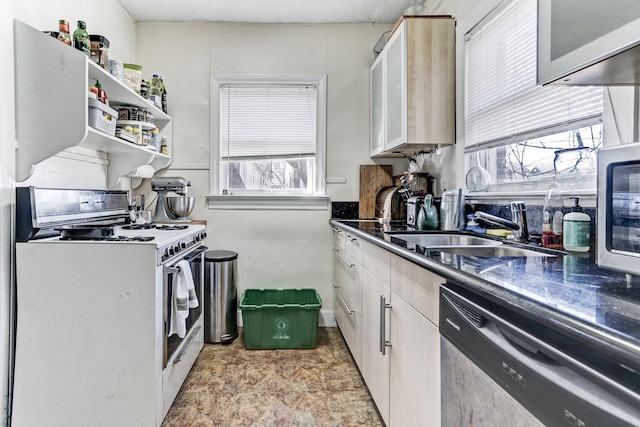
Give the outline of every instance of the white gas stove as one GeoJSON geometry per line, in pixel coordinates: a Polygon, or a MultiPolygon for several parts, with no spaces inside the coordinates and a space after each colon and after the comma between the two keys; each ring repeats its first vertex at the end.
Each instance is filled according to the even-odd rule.
{"type": "Polygon", "coordinates": [[[121,220],[127,217],[126,192],[111,191],[35,189],[31,187],[19,189],[17,197],[16,292],[17,296],[16,353],[13,398],[13,421],[15,425],[118,425],[159,426],[164,418],[204,344],[204,261],[206,226],[199,224],[153,224],[141,227],[123,225],[121,220]],[[173,333],[172,325],[174,294],[184,268],[189,268],[199,305],[189,309],[181,332],[173,333]]]}

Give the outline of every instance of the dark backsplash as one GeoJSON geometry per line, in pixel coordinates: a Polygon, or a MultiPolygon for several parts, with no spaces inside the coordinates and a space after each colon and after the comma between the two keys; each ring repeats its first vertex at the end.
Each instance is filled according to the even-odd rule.
{"type": "MultiPolygon", "coordinates": [[[[332,212],[331,217],[337,219],[358,219],[359,213],[359,202],[332,202],[331,205],[332,212]]],[[[539,235],[542,233],[542,214],[543,206],[537,205],[527,205],[526,208],[528,230],[530,234],[539,235]]],[[[475,205],[467,204],[465,210],[467,214],[480,210],[508,219],[512,218],[510,206],[504,205],[475,205]]],[[[592,230],[595,230],[596,222],[596,208],[584,208],[584,212],[591,216],[592,230]]],[[[434,204],[439,209],[439,199],[434,199],[434,204]]],[[[563,214],[570,212],[570,208],[563,208],[563,214]]]]}
{"type": "Polygon", "coordinates": [[[359,213],[359,202],[332,202],[331,205],[332,212],[331,217],[335,219],[358,219],[359,213]]]}
{"type": "MultiPolygon", "coordinates": [[[[535,234],[540,235],[542,232],[543,206],[537,205],[526,205],[527,224],[528,230],[530,234],[535,234]]],[[[510,206],[504,205],[472,205],[466,204],[466,214],[481,210],[494,215],[507,219],[511,219],[512,217],[510,206]]],[[[584,212],[588,214],[591,218],[591,226],[592,230],[595,230],[596,222],[596,208],[583,208],[584,212]]],[[[565,207],[563,210],[563,214],[569,213],[571,208],[565,207]]]]}

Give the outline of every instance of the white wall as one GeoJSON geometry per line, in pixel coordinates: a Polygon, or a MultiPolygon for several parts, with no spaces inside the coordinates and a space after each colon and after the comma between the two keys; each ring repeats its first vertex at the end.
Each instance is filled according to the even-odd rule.
{"type": "Polygon", "coordinates": [[[208,210],[203,197],[209,194],[210,94],[210,74],[327,74],[327,178],[346,178],[346,184],[327,184],[328,193],[333,201],[357,201],[359,196],[358,165],[373,163],[368,154],[369,146],[369,68],[374,59],[372,49],[383,32],[389,29],[391,25],[272,25],[201,23],[188,24],[170,23],[139,23],[137,27],[137,47],[139,63],[143,64],[145,79],[155,72],[160,74],[167,85],[169,112],[174,120],[173,132],[172,163],[165,175],[184,176],[192,181],[191,193],[197,197],[197,205],[191,217],[208,220],[208,243],[210,247],[239,252],[239,292],[247,288],[264,287],[310,287],[318,289],[323,300],[323,315],[326,323],[333,323],[332,266],[332,235],[328,223],[331,211],[208,210]]]}
{"type": "MultiPolygon", "coordinates": [[[[8,394],[10,346],[13,338],[9,336],[13,274],[14,236],[15,172],[14,87],[13,54],[13,17],[42,30],[57,30],[59,18],[67,19],[74,31],[78,19],[86,20],[89,32],[106,35],[112,45],[112,56],[128,60],[135,60],[135,23],[116,0],[103,0],[88,2],[80,2],[76,0],[60,0],[53,2],[46,0],[15,1],[0,0],[0,58],[0,92],[2,99],[0,106],[0,412],[0,425],[6,425],[7,398],[8,394]]],[[[28,185],[74,187],[93,185],[103,188],[106,184],[104,165],[97,153],[90,154],[96,158],[89,162],[81,162],[73,159],[74,154],[70,153],[46,161],[38,165],[32,178],[17,185],[28,185]]],[[[43,100],[51,103],[51,108],[64,108],[64,100],[43,100]]]]}

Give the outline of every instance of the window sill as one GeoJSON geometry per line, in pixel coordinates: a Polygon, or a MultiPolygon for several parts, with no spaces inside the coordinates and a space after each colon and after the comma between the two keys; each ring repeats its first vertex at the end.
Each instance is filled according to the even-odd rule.
{"type": "Polygon", "coordinates": [[[253,196],[231,195],[210,195],[206,197],[208,209],[227,210],[328,210],[330,199],[328,196],[253,196]]]}

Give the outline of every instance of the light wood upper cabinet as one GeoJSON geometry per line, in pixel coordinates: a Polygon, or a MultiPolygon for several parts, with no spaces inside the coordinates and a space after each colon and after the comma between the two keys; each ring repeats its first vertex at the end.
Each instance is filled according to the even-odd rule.
{"type": "Polygon", "coordinates": [[[435,144],[446,145],[455,143],[455,20],[450,17],[403,17],[383,50],[370,69],[370,156],[375,157],[388,157],[413,154],[419,151],[432,149],[435,144]]]}

